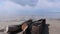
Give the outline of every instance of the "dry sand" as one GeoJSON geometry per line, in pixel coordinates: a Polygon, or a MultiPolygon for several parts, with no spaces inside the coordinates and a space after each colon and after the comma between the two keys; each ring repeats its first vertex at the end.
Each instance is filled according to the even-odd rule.
{"type": "Polygon", "coordinates": [[[51,20],[47,19],[47,24],[49,24],[49,34],[60,34],[60,20],[54,19],[49,19],[51,20]]]}
{"type": "MultiPolygon", "coordinates": [[[[60,20],[54,19],[46,19],[46,23],[49,24],[49,28],[48,32],[50,33],[47,34],[60,34],[60,20]]],[[[22,20],[21,22],[19,21],[17,22],[0,22],[0,29],[4,28],[5,26],[10,25],[19,24],[23,22],[22,20]]],[[[0,34],[8,34],[6,33],[0,32],[0,34]]]]}

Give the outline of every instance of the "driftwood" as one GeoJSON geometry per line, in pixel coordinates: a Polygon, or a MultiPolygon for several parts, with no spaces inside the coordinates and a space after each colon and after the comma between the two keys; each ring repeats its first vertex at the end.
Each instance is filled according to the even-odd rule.
{"type": "Polygon", "coordinates": [[[31,31],[30,27],[33,22],[30,18],[30,20],[24,23],[28,24],[28,28],[22,33],[24,34],[31,34],[30,29],[31,31]]]}
{"type": "Polygon", "coordinates": [[[42,19],[35,21],[31,24],[30,25],[28,28],[23,34],[42,34],[42,30],[43,31],[45,27],[46,21],[45,19],[42,19]]]}
{"type": "Polygon", "coordinates": [[[35,23],[32,25],[31,34],[41,34],[42,32],[42,24],[38,23],[35,23]]]}
{"type": "Polygon", "coordinates": [[[40,19],[36,21],[32,21],[32,19],[28,20],[22,23],[23,24],[15,25],[7,26],[6,28],[1,30],[2,32],[4,30],[5,33],[12,34],[16,34],[20,32],[23,32],[23,34],[42,34],[42,30],[43,31],[45,27],[46,21],[45,19],[40,19]]]}
{"type": "Polygon", "coordinates": [[[32,21],[31,19],[29,20],[28,20],[22,23],[23,24],[16,25],[12,25],[8,26],[3,29],[0,30],[0,31],[4,31],[6,33],[10,34],[14,34],[24,31],[28,28],[28,24],[29,26],[32,21]]]}
{"type": "MultiPolygon", "coordinates": [[[[25,31],[30,24],[30,23],[32,23],[32,20],[30,19],[30,20],[28,20],[17,26],[16,28],[17,30],[13,31],[10,32],[10,34],[12,34],[12,33],[18,33],[19,32],[25,31]],[[18,27],[18,29],[17,28],[18,27]]],[[[8,32],[9,32],[9,31],[8,32]]]]}

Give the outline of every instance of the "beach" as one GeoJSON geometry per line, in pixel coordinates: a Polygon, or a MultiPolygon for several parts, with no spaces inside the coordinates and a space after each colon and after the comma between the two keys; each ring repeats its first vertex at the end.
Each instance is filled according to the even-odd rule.
{"type": "MultiPolygon", "coordinates": [[[[46,24],[49,24],[48,28],[49,30],[48,29],[48,34],[60,34],[60,20],[58,19],[46,19],[46,24]]],[[[9,21],[7,22],[0,22],[0,29],[1,29],[7,26],[8,25],[17,25],[22,23],[23,22],[25,21],[14,21],[16,22],[12,21],[13,22],[9,21]]],[[[0,32],[0,34],[6,34],[8,33],[0,32]]],[[[20,32],[19,34],[21,34],[20,32]]],[[[45,34],[46,34],[46,33],[45,32],[45,34]]]]}

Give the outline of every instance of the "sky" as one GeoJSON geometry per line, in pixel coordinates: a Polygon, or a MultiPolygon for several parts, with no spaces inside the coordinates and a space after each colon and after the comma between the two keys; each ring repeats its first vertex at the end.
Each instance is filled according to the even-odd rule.
{"type": "Polygon", "coordinates": [[[52,16],[53,17],[57,16],[58,18],[60,14],[60,0],[0,0],[0,16],[3,17],[9,17],[13,16],[26,15],[37,15],[50,17],[52,16]]]}
{"type": "Polygon", "coordinates": [[[19,4],[26,4],[24,5],[28,4],[26,5],[33,4],[33,6],[35,2],[35,6],[35,7],[40,8],[51,8],[49,7],[53,8],[56,7],[60,7],[60,0],[33,0],[34,2],[31,2],[31,0],[22,0],[22,2],[20,2],[21,0],[16,1],[18,0],[10,0],[19,4]]]}

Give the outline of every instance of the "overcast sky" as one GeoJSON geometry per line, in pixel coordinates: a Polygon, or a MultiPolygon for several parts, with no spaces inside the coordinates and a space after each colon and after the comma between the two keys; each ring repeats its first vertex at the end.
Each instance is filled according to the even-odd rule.
{"type": "Polygon", "coordinates": [[[31,0],[0,0],[0,6],[1,8],[0,9],[4,8],[3,9],[5,8],[6,9],[14,8],[18,9],[16,8],[20,9],[18,8],[23,9],[27,9],[36,8],[42,9],[46,9],[50,8],[48,9],[52,8],[50,9],[55,8],[59,8],[60,6],[60,1],[58,0],[34,0],[34,2],[31,2],[31,0]],[[35,6],[30,6],[30,5],[34,5],[35,6]]]}
{"type": "MultiPolygon", "coordinates": [[[[42,13],[46,14],[46,15],[49,14],[50,15],[50,12],[57,12],[57,14],[56,15],[58,15],[58,12],[60,12],[60,0],[0,0],[0,16],[13,16],[13,15],[21,15],[24,14],[25,15],[26,14],[27,15],[27,14],[30,14],[30,15],[36,15],[37,14],[38,15],[38,14],[41,14],[42,15],[42,13]],[[41,13],[41,12],[43,12],[41,13]],[[40,12],[40,13],[39,12],[40,12]]],[[[52,14],[53,16],[55,16],[55,14],[52,14]]]]}
{"type": "Polygon", "coordinates": [[[54,8],[59,8],[60,6],[60,0],[32,0],[34,1],[28,0],[0,0],[0,6],[1,8],[0,9],[9,9],[13,8],[18,9],[16,8],[20,9],[18,8],[24,9],[37,8],[41,9],[54,8]],[[30,5],[34,5],[35,6],[30,6],[30,5]]]}
{"type": "Polygon", "coordinates": [[[40,8],[51,8],[58,7],[56,8],[60,7],[60,0],[10,0],[16,3],[22,5],[20,4],[25,4],[29,6],[30,8],[29,3],[30,5],[33,4],[34,5],[35,3],[35,7],[40,8]]]}

